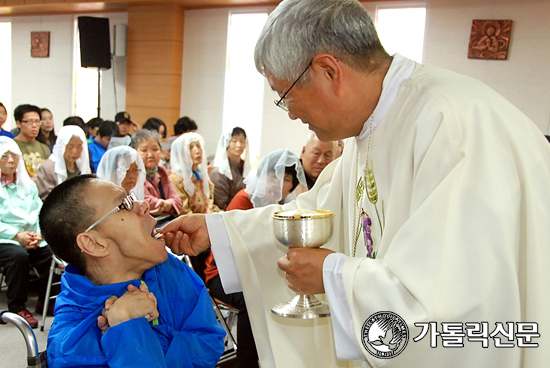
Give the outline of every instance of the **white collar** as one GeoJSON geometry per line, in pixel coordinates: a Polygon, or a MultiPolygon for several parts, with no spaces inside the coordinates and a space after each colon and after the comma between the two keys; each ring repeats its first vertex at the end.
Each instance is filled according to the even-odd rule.
{"type": "MultiPolygon", "coordinates": [[[[392,62],[384,78],[381,96],[373,112],[372,116],[373,120],[372,125],[372,131],[376,128],[384,118],[391,107],[397,95],[399,89],[403,81],[410,78],[416,65],[414,61],[406,58],[396,53],[393,57],[392,62]]],[[[355,137],[357,140],[361,140],[367,137],[369,133],[369,126],[370,116],[363,126],[361,133],[355,137]]]]}

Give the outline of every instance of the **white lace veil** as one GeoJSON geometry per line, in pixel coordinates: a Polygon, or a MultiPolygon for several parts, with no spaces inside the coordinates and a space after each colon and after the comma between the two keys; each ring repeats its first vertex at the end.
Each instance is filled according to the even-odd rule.
{"type": "MultiPolygon", "coordinates": [[[[227,154],[227,149],[231,140],[232,134],[234,128],[231,128],[222,134],[219,140],[214,160],[212,165],[214,168],[218,168],[219,173],[227,177],[228,179],[233,180],[233,178],[227,154]]],[[[244,153],[244,162],[243,177],[246,177],[250,171],[250,158],[249,141],[247,135],[246,142],[246,147],[244,153]]]]}
{"type": "Polygon", "coordinates": [[[251,172],[245,179],[246,190],[255,208],[277,203],[282,199],[282,191],[284,180],[285,168],[294,166],[296,171],[299,184],[307,185],[303,169],[298,157],[287,149],[282,149],[270,153],[260,160],[255,171],[251,172]]]}
{"type": "Polygon", "coordinates": [[[73,136],[77,136],[82,140],[83,148],[80,158],[76,162],[76,164],[79,169],[81,174],[90,174],[91,172],[86,136],[83,130],[78,126],[71,125],[62,127],[59,132],[53,150],[51,157],[55,164],[55,171],[58,180],[57,184],[64,182],[67,178],[67,172],[66,163],[64,157],[66,146],[73,136]]]}
{"type": "Polygon", "coordinates": [[[190,144],[193,142],[198,141],[200,144],[202,152],[202,162],[198,165],[203,184],[203,189],[208,199],[210,197],[209,178],[206,160],[206,155],[204,149],[204,140],[202,136],[196,133],[190,132],[180,136],[172,143],[170,164],[171,163],[172,172],[176,174],[182,178],[184,182],[184,188],[189,197],[190,196],[194,195],[195,187],[192,180],[192,166],[193,164],[190,152],[190,144]]]}
{"type": "MultiPolygon", "coordinates": [[[[24,197],[30,194],[32,186],[35,186],[35,183],[31,180],[25,167],[24,161],[20,150],[18,146],[14,140],[5,136],[0,136],[0,158],[5,152],[9,151],[15,154],[19,155],[19,160],[18,165],[16,171],[16,184],[18,193],[23,197],[24,197]]],[[[3,188],[0,184],[0,192],[3,196],[3,188]]],[[[1,169],[0,172],[1,175],[1,169]]]]}
{"type": "Polygon", "coordinates": [[[132,163],[136,163],[139,170],[140,170],[136,185],[131,191],[135,194],[138,200],[144,200],[144,185],[146,178],[146,171],[142,159],[136,150],[127,146],[118,146],[106,151],[99,164],[96,174],[98,178],[110,181],[119,186],[120,186],[126,175],[132,163]]]}

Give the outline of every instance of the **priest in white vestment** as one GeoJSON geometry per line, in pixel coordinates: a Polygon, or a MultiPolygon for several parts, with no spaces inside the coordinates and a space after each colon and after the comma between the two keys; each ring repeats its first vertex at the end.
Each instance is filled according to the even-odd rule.
{"type": "Polygon", "coordinates": [[[550,259],[550,146],[540,131],[527,117],[489,87],[473,79],[427,65],[418,64],[399,55],[389,56],[380,44],[371,18],[356,0],[285,0],[271,13],[257,44],[255,55],[257,67],[281,98],[276,104],[288,111],[290,118],[302,120],[324,141],[349,138],[343,156],[323,170],[314,187],[289,204],[220,214],[183,216],[161,229],[173,251],[197,254],[211,245],[226,293],[243,291],[245,297],[262,367],[455,367],[536,368],[550,365],[549,329],[550,273],[546,266],[550,259]],[[275,244],[272,215],[278,210],[297,209],[326,209],[334,212],[334,235],[329,243],[321,249],[290,249],[275,244]],[[392,312],[403,318],[408,328],[408,343],[398,342],[401,353],[385,359],[371,353],[381,344],[393,349],[387,334],[376,341],[365,334],[364,324],[377,312],[392,312]],[[294,290],[306,294],[325,294],[333,316],[314,320],[295,320],[272,315],[271,306],[291,299],[294,290]],[[513,328],[509,338],[496,327],[513,328]],[[504,343],[512,347],[494,347],[504,343]]]}

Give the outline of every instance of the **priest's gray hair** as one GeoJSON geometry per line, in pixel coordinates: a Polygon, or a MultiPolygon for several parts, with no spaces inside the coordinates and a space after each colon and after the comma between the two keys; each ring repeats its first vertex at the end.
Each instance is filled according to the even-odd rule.
{"type": "MultiPolygon", "coordinates": [[[[254,57],[257,70],[264,75],[267,69],[278,79],[292,81],[298,78],[299,74],[306,68],[316,54],[327,53],[341,60],[354,69],[364,71],[373,71],[379,66],[375,61],[381,57],[389,57],[380,42],[373,22],[369,14],[357,0],[284,0],[279,5],[269,16],[256,45],[254,57]]],[[[308,80],[305,74],[303,79],[308,80]]]]}

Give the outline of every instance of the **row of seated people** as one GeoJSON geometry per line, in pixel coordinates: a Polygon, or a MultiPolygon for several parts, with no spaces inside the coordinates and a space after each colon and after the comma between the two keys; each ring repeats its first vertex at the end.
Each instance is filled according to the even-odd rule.
{"type": "MultiPolygon", "coordinates": [[[[54,120],[52,112],[48,109],[28,104],[23,104],[16,107],[14,111],[14,118],[16,126],[11,132],[3,129],[8,116],[6,107],[0,102],[0,136],[6,136],[15,140],[23,155],[24,163],[31,178],[36,182],[38,168],[52,153],[57,140],[57,136],[54,127],[54,120]]],[[[86,123],[78,116],[67,117],[63,122],[63,126],[79,126],[85,133],[89,151],[91,171],[95,172],[102,156],[110,145],[112,137],[117,140],[112,146],[122,144],[129,145],[131,141],[130,130],[137,131],[142,129],[156,130],[164,140],[167,134],[166,124],[162,120],[153,117],[148,119],[141,128],[132,120],[127,112],[120,112],[115,115],[114,121],[104,120],[100,118],[92,118],[86,123]]],[[[173,128],[176,136],[168,139],[170,144],[177,136],[190,131],[196,131],[198,127],[194,121],[185,115],[177,121],[173,128]]]]}

